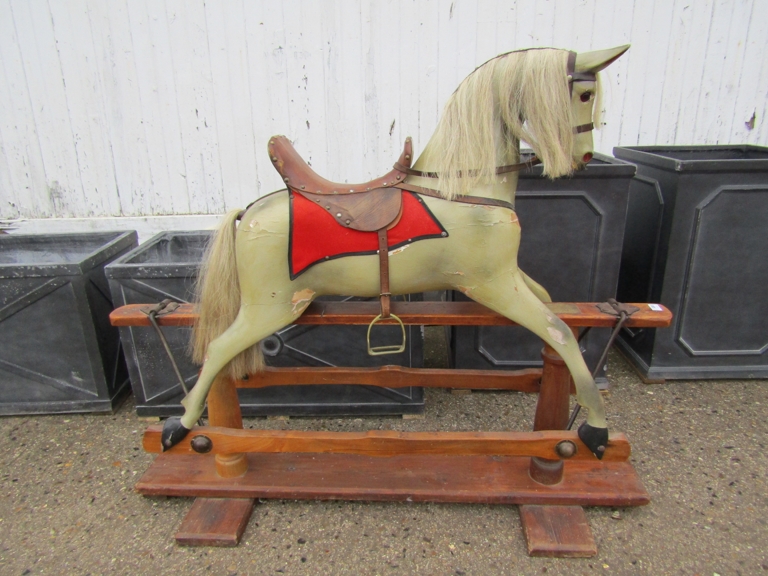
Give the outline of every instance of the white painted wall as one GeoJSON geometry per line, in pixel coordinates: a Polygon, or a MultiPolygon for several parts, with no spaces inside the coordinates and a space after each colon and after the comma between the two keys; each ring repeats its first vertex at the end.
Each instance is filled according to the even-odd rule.
{"type": "MultiPolygon", "coordinates": [[[[0,218],[59,218],[20,225],[21,231],[114,227],[115,220],[102,217],[219,214],[281,186],[265,152],[269,135],[285,133],[318,171],[331,179],[357,181],[381,175],[396,157],[406,135],[413,135],[417,152],[429,138],[445,100],[464,76],[496,53],[532,46],[555,46],[584,51],[632,42],[632,50],[608,70],[605,126],[596,135],[596,150],[609,153],[615,145],[751,143],[768,146],[768,57],[768,3],[764,0],[455,0],[393,1],[117,0],[0,0],[0,218]]],[[[166,228],[188,227],[189,218],[166,218],[166,228]]]]}

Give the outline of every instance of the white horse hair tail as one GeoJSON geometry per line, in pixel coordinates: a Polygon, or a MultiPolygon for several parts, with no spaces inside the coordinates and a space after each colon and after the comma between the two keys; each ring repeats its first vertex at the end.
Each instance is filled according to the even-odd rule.
{"type": "MultiPolygon", "coordinates": [[[[233,324],[241,305],[239,281],[235,253],[236,222],[241,210],[233,210],[226,214],[208,246],[195,287],[195,299],[198,304],[198,319],[193,328],[191,347],[193,361],[198,364],[204,363],[209,343],[222,334],[233,324]]],[[[265,364],[259,345],[256,344],[233,358],[223,370],[225,374],[238,379],[248,374],[263,371],[265,364]]]]}

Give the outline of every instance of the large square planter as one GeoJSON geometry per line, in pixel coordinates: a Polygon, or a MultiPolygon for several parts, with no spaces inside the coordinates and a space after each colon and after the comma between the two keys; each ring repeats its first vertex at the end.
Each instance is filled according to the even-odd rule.
{"type": "MultiPolygon", "coordinates": [[[[193,300],[193,288],[211,232],[205,231],[161,233],[106,268],[116,305],[154,303],[169,297],[184,302],[193,300]]],[[[393,389],[359,386],[316,385],[275,387],[238,390],[242,412],[245,416],[286,415],[340,415],[417,413],[424,410],[423,390],[415,387],[393,389]]],[[[315,326],[293,325],[264,340],[262,347],[267,364],[280,367],[323,366],[376,366],[391,364],[418,367],[423,365],[422,338],[419,327],[407,327],[408,346],[403,354],[380,357],[368,356],[366,350],[366,326],[315,326]]],[[[181,402],[183,393],[160,341],[153,329],[145,327],[125,327],[120,329],[129,369],[138,414],[144,416],[170,416],[183,414],[181,402]]],[[[188,354],[191,327],[162,327],[163,332],[173,352],[182,375],[190,388],[195,383],[199,369],[188,354]]],[[[385,332],[394,327],[382,327],[382,337],[385,332]]],[[[398,334],[391,333],[392,342],[398,334]]]]}
{"type": "Polygon", "coordinates": [[[648,380],[720,378],[768,378],[768,332],[765,321],[768,309],[768,148],[752,146],[675,146],[619,147],[614,149],[615,156],[638,165],[637,176],[630,187],[630,201],[618,295],[620,300],[660,302],[676,313],[672,327],[667,329],[624,330],[617,343],[621,350],[648,380]]]}
{"type": "Polygon", "coordinates": [[[105,232],[97,233],[45,235],[0,235],[0,415],[75,412],[111,412],[122,396],[130,391],[127,371],[121,350],[118,330],[110,325],[108,316],[113,307],[104,271],[105,265],[137,245],[137,234],[133,232],[105,232]]]}
{"type": "MultiPolygon", "coordinates": [[[[516,209],[522,228],[522,236],[519,258],[519,267],[547,289],[555,302],[592,301],[601,302],[616,295],[629,185],[635,171],[635,166],[602,154],[596,154],[585,170],[574,173],[572,177],[553,180],[543,177],[541,166],[521,173],[516,198],[516,209]]],[[[451,342],[453,367],[459,368],[480,369],[515,369],[541,366],[542,341],[526,329],[519,327],[453,327],[451,342]]],[[[590,330],[581,344],[587,365],[593,370],[609,337],[609,330],[590,330]]],[[[596,378],[601,385],[607,382],[603,368],[596,378]]],[[[461,293],[452,293],[455,300],[466,299],[461,293]]]]}

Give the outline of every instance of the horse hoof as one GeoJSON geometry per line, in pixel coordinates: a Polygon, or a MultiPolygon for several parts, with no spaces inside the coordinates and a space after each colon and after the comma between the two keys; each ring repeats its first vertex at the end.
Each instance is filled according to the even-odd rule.
{"type": "Polygon", "coordinates": [[[162,449],[165,451],[171,448],[182,440],[183,440],[189,431],[181,422],[180,418],[169,418],[164,423],[161,438],[162,449]]]}
{"type": "Polygon", "coordinates": [[[602,459],[608,444],[608,429],[594,427],[585,422],[578,428],[578,435],[581,440],[593,453],[598,459],[602,459]]]}

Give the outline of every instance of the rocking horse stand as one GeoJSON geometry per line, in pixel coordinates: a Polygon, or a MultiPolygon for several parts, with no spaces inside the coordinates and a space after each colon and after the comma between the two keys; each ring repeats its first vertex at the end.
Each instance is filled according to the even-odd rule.
{"type": "MultiPolygon", "coordinates": [[[[197,498],[175,539],[182,545],[236,545],[246,526],[255,498],[374,500],[518,504],[530,555],[591,556],[597,552],[582,506],[633,506],[647,504],[650,498],[629,461],[630,446],[623,434],[612,434],[603,459],[598,461],[573,431],[567,431],[571,379],[567,367],[551,347],[543,347],[543,368],[513,371],[414,369],[391,366],[380,368],[272,368],[243,380],[218,377],[208,398],[209,426],[193,428],[185,440],[159,456],[135,487],[143,495],[192,496],[197,498]],[[236,388],[330,383],[384,386],[414,386],[539,392],[532,432],[315,432],[243,430],[236,388]]],[[[391,310],[407,325],[512,325],[510,320],[476,303],[394,302],[391,310]]],[[[297,320],[298,324],[368,324],[377,311],[376,302],[314,303],[297,320]]],[[[615,326],[617,318],[590,303],[562,303],[548,305],[570,328],[615,326]]],[[[665,327],[671,323],[672,313],[658,305],[636,304],[639,310],[624,322],[627,327],[665,327]]],[[[151,326],[148,316],[139,304],[118,309],[111,316],[113,326],[151,326]]],[[[191,325],[196,317],[192,305],[181,305],[177,310],[157,318],[158,324],[169,326],[191,325]]],[[[150,426],[144,436],[144,448],[150,452],[161,453],[161,426],[150,426]]]]}

